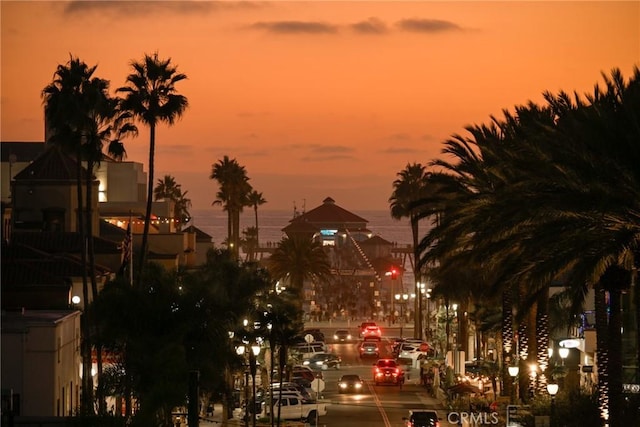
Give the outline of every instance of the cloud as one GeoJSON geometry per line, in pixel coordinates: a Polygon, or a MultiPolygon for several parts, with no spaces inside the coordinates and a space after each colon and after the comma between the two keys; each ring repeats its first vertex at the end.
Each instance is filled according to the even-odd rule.
{"type": "Polygon", "coordinates": [[[353,160],[354,158],[353,156],[347,155],[343,155],[335,154],[337,155],[323,156],[306,156],[301,158],[301,161],[310,162],[327,162],[339,160],[353,160]]]}
{"type": "Polygon", "coordinates": [[[313,152],[320,153],[339,153],[354,152],[353,148],[345,146],[331,145],[333,146],[321,145],[313,145],[310,147],[313,152]]]}
{"type": "Polygon", "coordinates": [[[401,146],[393,146],[387,148],[383,150],[381,150],[382,153],[391,154],[410,154],[419,153],[423,151],[424,150],[420,150],[413,147],[401,146]]]}
{"type": "Polygon", "coordinates": [[[251,25],[250,28],[255,29],[264,30],[271,33],[280,34],[333,34],[337,32],[337,26],[321,22],[307,21],[274,21],[272,22],[257,22],[251,25]]]}
{"type": "Polygon", "coordinates": [[[365,34],[384,34],[388,32],[388,29],[385,23],[379,19],[371,16],[368,20],[358,22],[351,25],[351,29],[358,33],[365,34]]]}
{"type": "Polygon", "coordinates": [[[243,1],[110,1],[72,1],[67,4],[64,9],[64,13],[68,15],[85,14],[95,12],[103,13],[107,12],[124,17],[143,16],[147,16],[152,13],[161,13],[168,12],[174,14],[191,15],[195,15],[212,12],[212,11],[245,8],[258,8],[267,4],[263,2],[243,1]]]}
{"type": "Polygon", "coordinates": [[[404,19],[396,23],[397,27],[404,31],[428,33],[435,33],[451,31],[460,31],[461,27],[454,23],[449,21],[434,19],[423,19],[414,18],[410,19],[404,19]]]}
{"type": "Polygon", "coordinates": [[[411,139],[411,137],[409,134],[401,132],[393,134],[392,134],[387,137],[386,139],[397,141],[406,141],[411,139]]]}

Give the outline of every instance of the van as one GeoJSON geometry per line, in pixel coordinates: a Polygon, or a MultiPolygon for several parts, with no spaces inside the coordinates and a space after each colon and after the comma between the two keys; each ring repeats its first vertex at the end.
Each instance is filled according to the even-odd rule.
{"type": "Polygon", "coordinates": [[[311,358],[313,355],[326,352],[327,349],[325,344],[322,342],[314,342],[310,343],[304,343],[298,344],[292,349],[299,354],[301,359],[304,360],[311,358]]]}

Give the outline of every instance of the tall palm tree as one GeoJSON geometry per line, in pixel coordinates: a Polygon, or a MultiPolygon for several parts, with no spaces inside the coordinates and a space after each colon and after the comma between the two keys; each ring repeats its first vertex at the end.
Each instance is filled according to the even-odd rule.
{"type": "Polygon", "coordinates": [[[268,202],[264,197],[262,193],[255,190],[252,190],[249,194],[247,200],[249,204],[254,210],[255,221],[256,235],[256,243],[259,248],[259,237],[258,214],[258,207],[268,202]]]}
{"type": "Polygon", "coordinates": [[[301,309],[302,306],[304,282],[307,280],[314,280],[320,282],[328,280],[331,274],[331,267],[328,257],[321,244],[306,237],[295,237],[283,238],[267,261],[267,268],[274,280],[286,281],[301,309]]]}
{"type": "Polygon", "coordinates": [[[225,155],[222,160],[213,165],[210,178],[218,182],[219,187],[214,204],[221,204],[228,214],[228,241],[231,251],[237,258],[239,253],[240,237],[240,214],[245,206],[247,206],[247,198],[252,189],[245,168],[238,163],[236,159],[231,159],[225,155]]]}
{"type": "MultiPolygon", "coordinates": [[[[158,123],[165,123],[171,126],[182,116],[188,106],[188,101],[186,97],[177,93],[176,84],[188,77],[184,74],[177,72],[177,67],[171,64],[171,59],[160,59],[157,52],[152,55],[145,54],[141,62],[132,61],[131,65],[133,72],[126,77],[127,85],[116,90],[124,94],[122,105],[123,110],[131,112],[137,120],[150,128],[149,160],[149,166],[146,207],[141,254],[139,258],[140,272],[145,264],[148,250],[148,238],[151,216],[154,176],[155,157],[156,127],[158,123]]],[[[140,273],[136,282],[139,286],[140,273]]]]}
{"type": "Polygon", "coordinates": [[[421,338],[423,333],[422,322],[422,297],[421,290],[418,285],[421,281],[421,273],[419,268],[416,268],[419,255],[418,247],[419,239],[419,222],[420,218],[419,211],[421,205],[417,203],[424,198],[429,190],[427,178],[428,174],[425,166],[418,163],[414,163],[406,165],[405,169],[398,173],[398,177],[393,184],[393,192],[389,199],[392,218],[399,220],[408,216],[412,233],[413,245],[413,258],[416,262],[414,265],[414,288],[417,297],[414,302],[415,323],[414,332],[414,338],[421,338]]]}
{"type": "MultiPolygon", "coordinates": [[[[92,144],[94,138],[102,139],[102,134],[97,129],[100,121],[104,118],[109,100],[107,91],[108,82],[93,76],[97,66],[90,67],[79,59],[72,56],[66,64],[58,66],[52,82],[44,88],[42,94],[45,107],[45,115],[50,136],[48,142],[73,155],[76,162],[77,200],[78,208],[76,214],[77,221],[76,230],[79,234],[81,243],[80,254],[82,266],[87,266],[87,240],[92,230],[86,226],[91,223],[91,217],[86,214],[90,211],[91,199],[92,173],[82,169],[82,161],[92,144]],[[83,175],[86,179],[87,189],[86,208],[82,193],[83,175]]],[[[93,413],[93,386],[90,371],[91,367],[90,306],[88,276],[93,269],[82,269],[83,297],[85,308],[82,318],[83,391],[81,404],[83,413],[93,413]]],[[[98,290],[95,284],[95,277],[91,279],[94,299],[98,290]]]]}

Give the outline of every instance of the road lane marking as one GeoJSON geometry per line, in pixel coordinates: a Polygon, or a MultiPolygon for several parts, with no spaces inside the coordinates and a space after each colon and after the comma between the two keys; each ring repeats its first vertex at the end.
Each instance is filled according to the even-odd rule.
{"type": "Polygon", "coordinates": [[[389,419],[375,390],[371,383],[367,381],[366,383],[370,391],[372,396],[373,396],[374,402],[380,413],[382,417],[385,427],[391,427],[391,424],[389,419]]]}

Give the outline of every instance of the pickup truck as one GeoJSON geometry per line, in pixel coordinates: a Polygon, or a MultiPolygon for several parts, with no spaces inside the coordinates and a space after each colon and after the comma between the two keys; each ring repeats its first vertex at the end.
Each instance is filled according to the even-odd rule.
{"type": "MultiPolygon", "coordinates": [[[[318,416],[323,416],[327,414],[327,404],[320,402],[308,402],[294,396],[282,396],[282,402],[280,410],[280,418],[283,420],[302,420],[312,425],[316,425],[316,420],[318,416]]],[[[268,401],[264,401],[262,405],[261,417],[268,417],[271,409],[268,401]]],[[[278,416],[278,398],[274,394],[274,407],[273,405],[274,418],[278,416]]]]}

